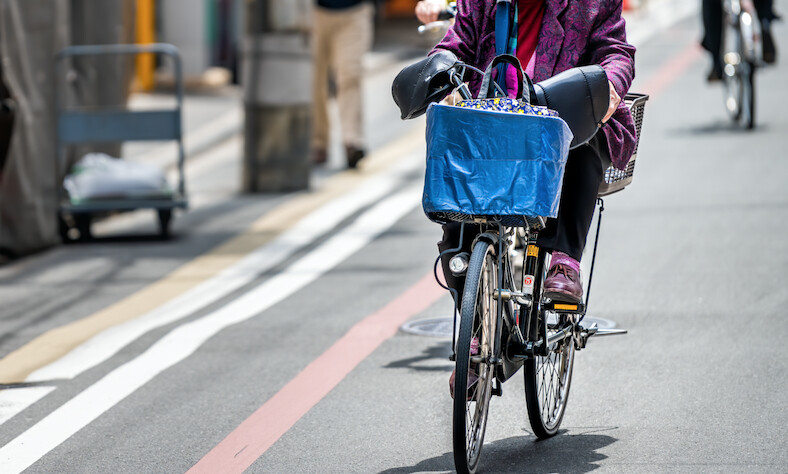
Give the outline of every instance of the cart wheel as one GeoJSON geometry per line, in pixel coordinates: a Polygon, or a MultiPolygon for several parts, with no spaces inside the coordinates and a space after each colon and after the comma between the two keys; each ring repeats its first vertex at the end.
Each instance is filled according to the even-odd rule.
{"type": "Polygon", "coordinates": [[[73,215],[75,226],[79,233],[79,240],[84,241],[93,239],[90,228],[91,226],[91,215],[87,213],[78,213],[73,215]]]}
{"type": "Polygon", "coordinates": [[[57,219],[58,223],[58,232],[62,242],[67,244],[71,240],[68,235],[70,229],[68,224],[61,213],[58,213],[57,219]]]}
{"type": "Polygon", "coordinates": [[[172,216],[172,209],[162,209],[158,211],[159,225],[159,234],[162,239],[168,239],[170,236],[170,223],[172,216]]]}

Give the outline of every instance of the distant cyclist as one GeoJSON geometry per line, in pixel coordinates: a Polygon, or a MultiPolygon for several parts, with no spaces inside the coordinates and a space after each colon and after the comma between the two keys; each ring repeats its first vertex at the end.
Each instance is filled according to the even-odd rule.
{"type": "MultiPolygon", "coordinates": [[[[701,44],[710,53],[712,60],[712,67],[707,77],[710,82],[721,80],[723,70],[722,47],[723,0],[702,0],[702,15],[704,30],[704,34],[701,44]]],[[[771,29],[772,22],[778,18],[773,9],[773,0],[751,0],[754,6],[761,24],[763,49],[763,61],[768,64],[776,62],[776,48],[771,29]]]]}
{"type": "MultiPolygon", "coordinates": [[[[513,26],[509,53],[517,56],[528,74],[536,83],[573,67],[597,64],[603,67],[609,80],[610,92],[610,106],[603,120],[606,124],[592,141],[571,151],[566,165],[561,198],[557,218],[548,220],[547,228],[539,233],[537,245],[552,252],[552,259],[544,289],[545,295],[555,301],[581,302],[583,293],[579,264],[594,211],[598,189],[604,170],[611,162],[616,168],[624,169],[634,150],[636,139],[635,125],[629,110],[620,98],[626,94],[634,76],[634,47],[626,42],[625,24],[622,18],[622,2],[607,0],[514,0],[510,22],[513,26]]],[[[454,24],[433,51],[446,50],[455,54],[460,61],[484,70],[495,56],[495,20],[496,2],[488,0],[459,0],[454,24]]],[[[418,3],[415,13],[422,22],[434,21],[445,4],[442,0],[425,0],[418,3]]],[[[461,224],[443,225],[444,236],[438,247],[441,251],[458,247],[461,224]]],[[[448,269],[450,254],[442,260],[445,277],[449,285],[461,294],[465,277],[454,277],[448,269]]],[[[463,251],[469,252],[474,233],[479,227],[467,224],[463,251]]],[[[470,83],[471,92],[478,94],[481,79],[474,77],[470,83]]],[[[506,82],[517,80],[511,69],[506,82]]]]}

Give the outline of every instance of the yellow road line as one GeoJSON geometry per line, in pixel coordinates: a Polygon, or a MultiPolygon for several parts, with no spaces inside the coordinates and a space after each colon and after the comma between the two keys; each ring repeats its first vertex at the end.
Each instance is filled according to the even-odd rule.
{"type": "Polygon", "coordinates": [[[370,155],[358,170],[350,170],[337,174],[326,180],[320,189],[313,192],[302,192],[267,213],[251,225],[246,231],[178,268],[168,275],[118,302],[87,317],[44,333],[0,360],[0,384],[24,382],[28,375],[60,358],[82,343],[104,330],[147,313],[212,277],[237,262],[247,254],[272,240],[320,205],[349,191],[371,176],[385,172],[403,155],[423,144],[424,128],[419,127],[370,155]]]}

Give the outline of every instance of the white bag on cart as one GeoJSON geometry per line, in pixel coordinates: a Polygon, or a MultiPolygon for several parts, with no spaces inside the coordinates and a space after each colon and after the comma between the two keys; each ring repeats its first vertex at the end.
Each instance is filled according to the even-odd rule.
{"type": "Polygon", "coordinates": [[[173,192],[163,171],[154,166],[148,164],[118,159],[102,153],[88,153],[76,163],[64,180],[64,185],[71,203],[76,204],[92,201],[122,199],[171,199],[173,192]]]}

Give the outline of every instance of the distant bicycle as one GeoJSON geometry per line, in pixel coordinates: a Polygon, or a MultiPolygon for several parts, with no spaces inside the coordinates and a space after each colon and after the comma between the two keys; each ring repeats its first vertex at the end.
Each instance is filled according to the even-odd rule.
{"type": "Polygon", "coordinates": [[[748,129],[754,129],[756,122],[756,104],[755,79],[756,71],[761,65],[762,38],[760,28],[760,24],[752,0],[725,0],[723,6],[723,74],[725,106],[729,114],[734,121],[742,124],[748,129]]]}

